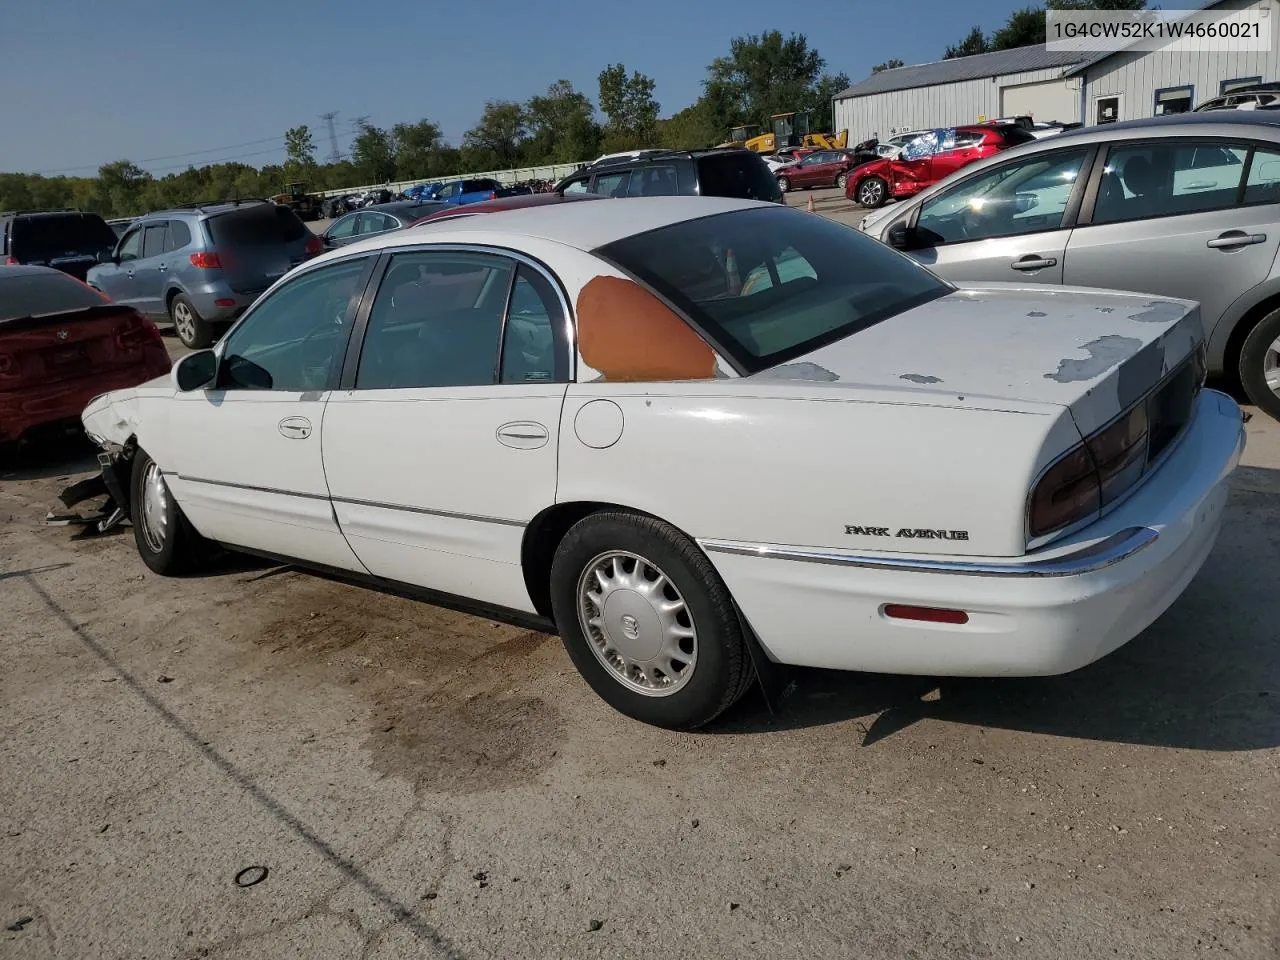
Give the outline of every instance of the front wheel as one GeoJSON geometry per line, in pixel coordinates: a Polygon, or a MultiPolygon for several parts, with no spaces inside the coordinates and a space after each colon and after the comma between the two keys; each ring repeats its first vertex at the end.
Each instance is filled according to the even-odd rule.
{"type": "Polygon", "coordinates": [[[779,176],[777,179],[778,186],[781,192],[785,194],[791,190],[791,183],[788,177],[784,176],[779,176]]]}
{"type": "Polygon", "coordinates": [[[212,328],[208,321],[202,318],[189,298],[184,293],[175,295],[170,304],[169,312],[178,338],[187,347],[193,349],[205,349],[213,344],[212,328]]]}
{"type": "Polygon", "coordinates": [[[715,570],[696,545],[672,526],[656,519],[622,511],[594,513],[572,527],[556,551],[551,573],[552,610],[566,649],[579,672],[598,695],[618,711],[634,719],[670,729],[692,729],[710,722],[742,696],[754,675],[741,626],[727,588],[715,570]]]}
{"type": "Polygon", "coordinates": [[[134,456],[131,475],[130,514],[136,547],[142,560],[153,572],[167,576],[176,576],[190,572],[198,567],[207,553],[209,543],[195,531],[172,497],[159,464],[140,448],[134,456]]]}
{"type": "Polygon", "coordinates": [[[1265,315],[1250,332],[1242,346],[1239,362],[1239,372],[1241,383],[1250,400],[1268,415],[1280,421],[1280,309],[1265,315]]]}
{"type": "Polygon", "coordinates": [[[861,181],[858,185],[855,193],[857,200],[862,206],[870,208],[878,208],[886,202],[888,197],[888,186],[885,180],[877,176],[870,176],[861,181]]]}

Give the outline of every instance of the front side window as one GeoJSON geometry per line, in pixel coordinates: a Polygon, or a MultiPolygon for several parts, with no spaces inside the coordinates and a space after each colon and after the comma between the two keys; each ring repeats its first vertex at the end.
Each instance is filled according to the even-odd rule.
{"type": "Polygon", "coordinates": [[[574,181],[564,187],[561,192],[565,195],[584,194],[588,193],[588,180],[583,179],[574,181]]]}
{"type": "Polygon", "coordinates": [[[219,367],[218,386],[223,389],[245,389],[302,392],[328,389],[340,368],[350,332],[349,309],[367,265],[367,258],[358,258],[311,270],[285,283],[257,305],[228,336],[219,367]]]}
{"type": "Polygon", "coordinates": [[[332,239],[343,239],[348,238],[354,235],[358,220],[363,214],[353,213],[343,217],[333,224],[331,226],[328,231],[328,236],[332,239]]]}
{"type": "Polygon", "coordinates": [[[628,237],[600,248],[597,253],[625,269],[686,314],[719,349],[752,374],[858,332],[951,291],[951,287],[908,258],[843,224],[780,207],[741,210],[687,221],[628,237]]]}
{"type": "Polygon", "coordinates": [[[930,246],[1059,229],[1088,150],[1082,148],[1028,157],[990,169],[932,197],[922,204],[916,228],[920,243],[930,246]]]}
{"type": "Polygon", "coordinates": [[[116,251],[116,259],[121,263],[137,260],[141,254],[143,234],[143,228],[138,228],[126,234],[122,239],[116,251]]]}
{"type": "Polygon", "coordinates": [[[1234,206],[1248,150],[1243,146],[1198,144],[1168,140],[1163,142],[1114,147],[1108,153],[1092,219],[1097,224],[1121,222],[1154,217],[1183,215],[1234,206]]]}
{"type": "Polygon", "coordinates": [[[516,264],[505,257],[470,252],[416,251],[394,255],[378,290],[370,313],[356,377],[356,389],[397,389],[489,385],[498,377],[503,322],[516,264]]]}

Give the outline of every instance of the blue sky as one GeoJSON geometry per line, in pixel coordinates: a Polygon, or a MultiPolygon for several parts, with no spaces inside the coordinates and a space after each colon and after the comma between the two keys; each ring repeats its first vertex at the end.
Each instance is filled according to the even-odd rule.
{"type": "Polygon", "coordinates": [[[731,37],[770,29],[805,33],[827,60],[829,70],[860,79],[877,63],[894,56],[911,63],[937,59],[976,22],[989,32],[1027,0],[914,0],[908,5],[860,0],[647,0],[625,4],[569,0],[547,3],[501,0],[457,4],[392,0],[364,4],[329,0],[167,0],[0,0],[0,171],[92,173],[104,162],[128,157],[159,175],[188,163],[235,159],[256,165],[283,159],[282,131],[301,122],[312,126],[322,157],[329,149],[320,113],[338,110],[339,149],[348,149],[353,117],[367,115],[379,127],[429,116],[455,144],[476,119],[486,99],[525,99],[564,77],[595,100],[597,72],[612,61],[653,76],[664,117],[690,104],[699,94],[707,62],[727,52],[731,37]]]}

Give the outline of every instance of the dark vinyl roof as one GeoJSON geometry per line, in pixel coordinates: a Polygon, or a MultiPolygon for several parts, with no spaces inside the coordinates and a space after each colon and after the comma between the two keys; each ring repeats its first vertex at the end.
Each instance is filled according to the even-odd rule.
{"type": "Polygon", "coordinates": [[[1041,44],[923,64],[900,67],[879,72],[837,94],[835,100],[909,89],[1053,68],[1065,68],[1094,59],[1097,54],[1090,52],[1050,52],[1041,44]]]}

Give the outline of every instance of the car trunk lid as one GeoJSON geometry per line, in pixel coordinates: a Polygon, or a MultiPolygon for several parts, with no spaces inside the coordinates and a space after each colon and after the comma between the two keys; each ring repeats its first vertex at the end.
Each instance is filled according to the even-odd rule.
{"type": "Polygon", "coordinates": [[[229,286],[238,293],[251,294],[263,291],[294,266],[300,264],[307,256],[306,245],[309,231],[293,211],[286,207],[258,203],[244,206],[212,217],[204,223],[220,268],[229,286]]]}
{"type": "Polygon", "coordinates": [[[1203,336],[1197,304],[1142,295],[1064,287],[1023,287],[1016,284],[970,285],[755,376],[762,380],[793,376],[792,370],[820,371],[807,376],[835,383],[927,391],[944,403],[947,397],[986,398],[1054,404],[1069,408],[1080,432],[1087,437],[1148,393],[1201,345],[1203,336]]]}
{"type": "Polygon", "coordinates": [[[107,302],[72,311],[0,320],[0,389],[13,389],[36,383],[43,385],[77,379],[142,363],[147,346],[160,343],[159,331],[152,322],[130,307],[107,302]]]}

